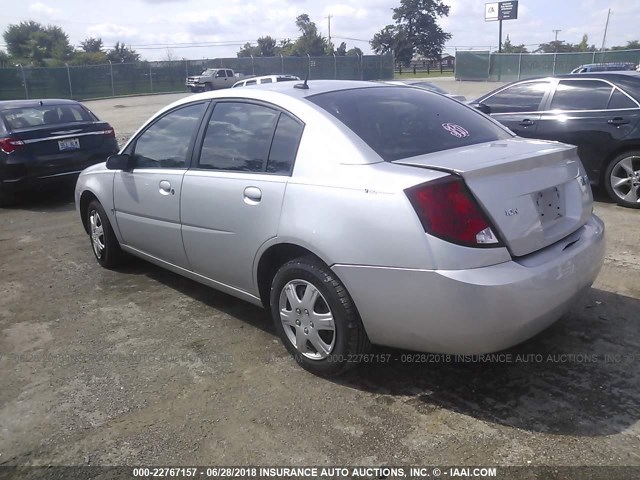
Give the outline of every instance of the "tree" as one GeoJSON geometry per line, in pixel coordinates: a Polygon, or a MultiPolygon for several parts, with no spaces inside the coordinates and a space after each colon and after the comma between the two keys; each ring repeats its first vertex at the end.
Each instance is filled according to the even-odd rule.
{"type": "Polygon", "coordinates": [[[244,45],[237,53],[237,57],[242,58],[240,57],[245,57],[258,56],[259,50],[257,46],[253,46],[248,42],[244,44],[244,45]]]}
{"type": "Polygon", "coordinates": [[[9,57],[7,53],[4,51],[0,50],[0,68],[4,68],[7,67],[9,61],[9,57]]]}
{"type": "Polygon", "coordinates": [[[638,40],[634,40],[632,41],[628,41],[626,46],[617,46],[611,47],[611,50],[623,50],[640,49],[640,41],[638,40]]]}
{"type": "Polygon", "coordinates": [[[127,63],[136,62],[140,60],[140,55],[131,48],[130,47],[126,47],[124,43],[116,42],[114,48],[108,51],[106,56],[108,60],[114,63],[127,63]]]}
{"type": "Polygon", "coordinates": [[[410,63],[415,51],[415,46],[409,41],[407,29],[401,25],[388,25],[376,34],[370,42],[373,51],[379,54],[385,54],[392,53],[395,57],[396,62],[406,65],[410,63]]]}
{"type": "Polygon", "coordinates": [[[504,43],[503,42],[502,51],[504,53],[528,53],[528,51],[524,44],[518,45],[513,45],[510,40],[509,36],[508,34],[504,43]]]}
{"type": "Polygon", "coordinates": [[[375,34],[370,43],[375,53],[386,53],[393,52],[397,60],[407,65],[416,53],[420,54],[428,58],[439,58],[444,46],[445,42],[451,38],[451,34],[444,32],[437,23],[438,18],[448,16],[450,7],[444,4],[442,0],[401,0],[399,7],[393,9],[393,19],[396,25],[388,25],[379,32],[375,34]]]}
{"type": "Polygon", "coordinates": [[[547,43],[543,43],[539,45],[538,49],[535,50],[535,53],[566,53],[575,51],[574,46],[563,41],[558,40],[554,40],[547,43]]]}
{"type": "Polygon", "coordinates": [[[277,43],[275,39],[267,35],[257,39],[257,47],[259,55],[257,56],[271,57],[276,55],[276,45],[277,43]]]}
{"type": "Polygon", "coordinates": [[[54,60],[59,62],[63,62],[71,58],[73,51],[67,35],[60,27],[50,25],[45,27],[38,23],[33,21],[28,21],[15,24],[9,26],[3,35],[9,55],[20,62],[29,63],[36,65],[44,65],[45,60],[54,60]]]}
{"type": "Polygon", "coordinates": [[[353,47],[346,52],[346,56],[360,56],[360,58],[363,54],[362,50],[361,49],[357,47],[353,47]]]}
{"type": "Polygon", "coordinates": [[[96,38],[90,37],[81,42],[81,47],[83,51],[89,53],[93,53],[102,52],[103,47],[103,43],[101,38],[96,38]]]}
{"type": "Polygon", "coordinates": [[[345,42],[341,42],[341,43],[337,49],[336,50],[335,54],[338,56],[346,56],[347,52],[347,46],[345,42]]]}
{"type": "Polygon", "coordinates": [[[309,55],[314,56],[321,56],[325,55],[325,51],[328,46],[327,40],[319,34],[315,23],[311,21],[308,14],[301,14],[296,19],[296,25],[302,34],[294,43],[291,52],[292,55],[299,56],[309,55]]]}

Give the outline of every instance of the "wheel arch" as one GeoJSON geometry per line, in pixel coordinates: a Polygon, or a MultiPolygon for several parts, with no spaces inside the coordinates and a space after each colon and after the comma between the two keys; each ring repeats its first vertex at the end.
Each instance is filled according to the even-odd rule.
{"type": "Polygon", "coordinates": [[[328,262],[319,255],[307,248],[296,243],[290,242],[274,243],[267,247],[258,257],[255,276],[259,296],[263,306],[268,310],[271,284],[274,277],[279,268],[285,263],[295,258],[307,256],[313,257],[324,263],[325,265],[330,266],[328,262]]]}
{"type": "Polygon", "coordinates": [[[640,141],[635,143],[627,143],[622,145],[605,157],[601,165],[600,174],[598,180],[600,186],[606,185],[606,172],[608,167],[613,160],[619,156],[625,153],[629,152],[636,151],[640,152],[640,141]]]}
{"type": "Polygon", "coordinates": [[[99,201],[97,197],[91,190],[86,190],[81,193],[79,204],[79,210],[83,226],[86,233],[89,234],[89,226],[87,222],[87,213],[88,207],[91,201],[95,200],[99,201]]]}

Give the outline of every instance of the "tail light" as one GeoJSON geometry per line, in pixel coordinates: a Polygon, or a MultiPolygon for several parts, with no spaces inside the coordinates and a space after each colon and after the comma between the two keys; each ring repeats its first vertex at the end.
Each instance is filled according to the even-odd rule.
{"type": "Polygon", "coordinates": [[[116,131],[112,128],[108,128],[103,131],[104,135],[109,138],[114,138],[116,137],[115,132],[116,131]]]}
{"type": "Polygon", "coordinates": [[[14,137],[6,137],[4,138],[0,138],[0,148],[4,153],[8,154],[25,146],[24,141],[14,137]]]}
{"type": "Polygon", "coordinates": [[[460,177],[452,175],[446,177],[409,188],[405,191],[423,226],[425,232],[447,241],[465,246],[476,247],[495,247],[502,246],[502,242],[498,239],[490,222],[460,177]]]}

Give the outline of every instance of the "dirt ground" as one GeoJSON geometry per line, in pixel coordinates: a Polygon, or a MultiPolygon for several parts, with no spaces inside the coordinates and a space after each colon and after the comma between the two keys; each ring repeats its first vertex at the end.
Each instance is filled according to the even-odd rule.
{"type": "MultiPolygon", "coordinates": [[[[605,265],[591,291],[562,320],[532,340],[505,352],[512,361],[492,362],[406,361],[408,352],[378,349],[391,355],[390,363],[365,365],[336,380],[319,379],[299,368],[282,347],[265,311],[139,260],[116,272],[99,268],[75,211],[71,187],[65,191],[42,190],[17,207],[0,210],[0,465],[206,465],[210,464],[317,465],[640,465],[640,211],[620,208],[597,193],[596,213],[606,221],[608,242],[605,265]]],[[[97,114],[114,125],[122,138],[131,134],[151,113],[182,95],[165,95],[87,102],[97,114]]],[[[472,84],[463,88],[479,95],[493,85],[472,84]]]]}

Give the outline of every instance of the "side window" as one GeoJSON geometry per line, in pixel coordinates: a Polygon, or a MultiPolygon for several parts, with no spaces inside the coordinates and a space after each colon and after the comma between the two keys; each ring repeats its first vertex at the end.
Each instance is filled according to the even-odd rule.
{"type": "Polygon", "coordinates": [[[274,81],[270,78],[265,78],[261,80],[261,84],[271,83],[274,81]]]}
{"type": "Polygon", "coordinates": [[[224,78],[226,75],[224,70],[218,70],[215,75],[215,78],[224,78]]]}
{"type": "Polygon", "coordinates": [[[255,80],[247,80],[245,84],[243,85],[247,86],[252,85],[256,85],[257,81],[257,80],[253,79],[255,80]]]}
{"type": "Polygon", "coordinates": [[[234,74],[232,70],[226,70],[226,76],[230,78],[233,78],[234,76],[234,74]]]}
{"type": "Polygon", "coordinates": [[[528,82],[514,85],[484,100],[483,103],[491,107],[491,113],[507,113],[530,112],[537,111],[545,95],[549,89],[549,82],[528,82]]]}
{"type": "Polygon", "coordinates": [[[255,104],[243,103],[224,102],[216,105],[210,119],[204,139],[198,167],[204,169],[227,170],[255,172],[260,172],[264,171],[279,112],[270,108],[255,104]]]}
{"type": "Polygon", "coordinates": [[[606,109],[612,89],[611,85],[601,81],[595,80],[564,80],[559,83],[553,98],[550,108],[552,110],[601,110],[606,109]]]}
{"type": "Polygon", "coordinates": [[[134,168],[186,168],[188,150],[206,107],[206,103],[200,103],[180,108],[169,113],[157,121],[141,134],[136,141],[133,157],[134,168]]]}
{"type": "Polygon", "coordinates": [[[635,109],[639,108],[637,104],[621,91],[616,88],[611,96],[610,101],[609,99],[608,109],[635,109]]]}
{"type": "Polygon", "coordinates": [[[303,125],[289,116],[283,113],[280,116],[271,147],[268,160],[266,171],[270,173],[286,175],[291,173],[296,156],[303,129],[303,125]]]}

